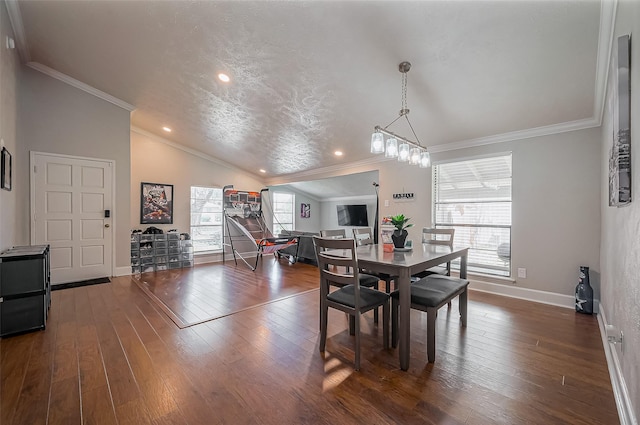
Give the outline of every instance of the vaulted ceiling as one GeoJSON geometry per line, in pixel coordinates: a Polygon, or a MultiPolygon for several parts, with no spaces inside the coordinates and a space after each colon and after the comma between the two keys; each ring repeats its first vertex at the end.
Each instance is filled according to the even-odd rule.
{"type": "MultiPolygon", "coordinates": [[[[422,144],[435,151],[504,139],[534,129],[542,132],[599,125],[610,36],[602,25],[600,1],[330,1],[245,2],[238,1],[49,1],[14,2],[9,9],[23,60],[35,68],[64,75],[92,87],[134,108],[131,126],[220,159],[256,175],[261,168],[270,177],[347,163],[370,161],[369,142],[374,125],[385,126],[397,116],[401,105],[401,77],[397,64],[406,60],[414,65],[408,75],[407,99],[411,122],[422,144]],[[215,77],[222,71],[232,79],[226,84],[215,77]],[[334,155],[335,149],[345,152],[341,158],[334,155]],[[163,132],[163,125],[172,128],[172,133],[163,132]]],[[[413,140],[410,129],[399,121],[389,129],[413,140]]]]}

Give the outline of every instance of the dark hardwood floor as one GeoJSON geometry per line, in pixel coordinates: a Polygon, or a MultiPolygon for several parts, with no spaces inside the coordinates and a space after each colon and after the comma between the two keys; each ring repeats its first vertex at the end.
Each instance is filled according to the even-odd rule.
{"type": "MultiPolygon", "coordinates": [[[[180,330],[129,277],[119,277],[106,284],[55,291],[47,330],[0,339],[0,424],[341,424],[619,424],[596,317],[576,314],[571,310],[476,292],[470,293],[468,327],[461,329],[455,301],[450,313],[445,306],[438,316],[436,363],[428,365],[425,352],[426,314],[412,310],[411,368],[406,372],[399,370],[397,350],[382,348],[382,329],[374,325],[371,313],[363,321],[362,371],[353,372],[353,341],[347,330],[347,320],[342,313],[330,311],[327,350],[324,355],[318,352],[318,291],[308,292],[180,330]]],[[[315,267],[304,264],[287,265],[267,258],[252,276],[257,285],[265,285],[275,276],[285,282],[317,278],[315,267]]],[[[244,275],[245,265],[214,265],[225,275],[244,275]]],[[[158,281],[169,274],[157,273],[158,281]]]]}
{"type": "MultiPolygon", "coordinates": [[[[136,284],[181,328],[187,327],[291,296],[297,295],[306,291],[314,291],[318,286],[318,277],[316,268],[296,268],[296,279],[282,279],[280,271],[292,266],[283,259],[279,267],[275,267],[274,256],[266,254],[260,263],[267,262],[257,274],[240,262],[239,267],[222,267],[210,264],[188,269],[177,269],[159,273],[143,273],[132,277],[136,284]]],[[[228,264],[235,264],[231,260],[228,264]]]]}

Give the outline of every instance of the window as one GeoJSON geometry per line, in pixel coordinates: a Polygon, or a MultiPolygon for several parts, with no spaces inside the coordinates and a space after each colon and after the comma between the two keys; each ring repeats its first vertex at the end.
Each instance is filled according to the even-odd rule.
{"type": "MultiPolygon", "coordinates": [[[[436,228],[455,228],[454,246],[470,246],[467,271],[504,276],[511,276],[511,251],[510,244],[511,240],[512,170],[511,154],[485,158],[433,165],[433,215],[436,228]]],[[[453,266],[459,268],[459,263],[453,266]]]]}
{"type": "Polygon", "coordinates": [[[190,211],[191,215],[190,224],[190,233],[195,253],[222,249],[222,225],[223,219],[222,196],[223,198],[222,189],[216,188],[191,186],[191,198],[190,211]]]}
{"type": "Polygon", "coordinates": [[[289,193],[283,193],[273,192],[273,223],[272,230],[274,235],[278,235],[284,230],[294,230],[294,195],[289,193]]]}

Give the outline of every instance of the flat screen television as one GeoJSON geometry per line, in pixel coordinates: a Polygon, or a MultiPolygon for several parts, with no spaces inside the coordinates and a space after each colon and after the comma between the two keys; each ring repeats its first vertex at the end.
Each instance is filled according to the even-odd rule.
{"type": "Polygon", "coordinates": [[[338,223],[341,226],[368,226],[367,205],[337,205],[337,209],[338,223]]]}

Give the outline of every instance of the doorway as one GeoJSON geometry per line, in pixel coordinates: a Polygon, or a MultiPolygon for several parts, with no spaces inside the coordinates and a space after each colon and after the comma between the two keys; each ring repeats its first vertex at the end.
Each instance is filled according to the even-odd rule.
{"type": "Polygon", "coordinates": [[[111,276],[113,256],[113,223],[111,213],[114,204],[113,179],[114,161],[36,152],[31,152],[30,162],[31,190],[31,244],[36,245],[50,244],[51,260],[51,281],[53,285],[111,276]]]}

